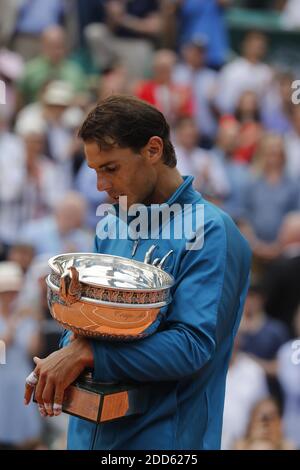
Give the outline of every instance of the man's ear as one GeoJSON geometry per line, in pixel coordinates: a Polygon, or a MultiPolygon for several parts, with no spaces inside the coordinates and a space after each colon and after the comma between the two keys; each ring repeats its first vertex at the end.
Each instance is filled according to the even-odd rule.
{"type": "Polygon", "coordinates": [[[162,158],[164,144],[163,146],[163,141],[160,137],[156,136],[152,136],[142,150],[142,154],[148,159],[150,163],[154,164],[161,160],[162,158]]]}

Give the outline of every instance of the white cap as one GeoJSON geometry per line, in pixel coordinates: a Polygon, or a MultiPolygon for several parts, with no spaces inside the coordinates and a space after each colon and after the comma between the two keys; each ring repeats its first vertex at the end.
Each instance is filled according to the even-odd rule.
{"type": "Polygon", "coordinates": [[[69,108],[63,113],[62,120],[62,122],[64,126],[70,129],[75,129],[79,127],[85,116],[85,113],[78,107],[73,106],[69,108]]]}
{"type": "Polygon", "coordinates": [[[56,105],[67,106],[71,105],[74,97],[74,92],[72,87],[70,83],[62,81],[54,81],[49,83],[45,90],[43,94],[43,100],[45,104],[52,105],[56,105]]]}
{"type": "Polygon", "coordinates": [[[0,262],[0,292],[16,291],[20,291],[22,286],[23,280],[23,273],[21,267],[17,263],[8,261],[0,262]]]}
{"type": "Polygon", "coordinates": [[[25,137],[32,134],[37,135],[45,135],[47,130],[47,126],[45,121],[42,116],[34,115],[34,113],[33,112],[31,116],[26,116],[26,115],[17,121],[16,127],[16,131],[21,137],[25,137]]]}

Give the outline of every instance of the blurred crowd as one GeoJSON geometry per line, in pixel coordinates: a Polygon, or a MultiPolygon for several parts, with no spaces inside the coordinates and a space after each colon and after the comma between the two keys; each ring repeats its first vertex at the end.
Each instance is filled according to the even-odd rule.
{"type": "Polygon", "coordinates": [[[297,79],[295,67],[284,68],[268,62],[269,44],[268,35],[260,31],[245,31],[237,53],[232,50],[226,17],[226,12],[236,4],[245,8],[274,9],[281,12],[283,25],[288,29],[300,27],[299,0],[81,0],[0,0],[0,79],[5,85],[5,100],[0,101],[0,339],[6,343],[6,365],[0,365],[0,448],[65,448],[66,416],[42,421],[34,404],[24,408],[22,399],[25,376],[33,369],[32,356],[44,357],[57,349],[61,330],[48,311],[45,278],[48,273],[47,258],[60,253],[92,251],[97,218],[96,207],[103,202],[109,202],[106,195],[97,191],[96,176],[86,165],[82,145],[75,133],[88,110],[98,101],[114,93],[130,93],[156,105],[170,122],[180,173],[194,175],[194,186],[207,198],[230,214],[248,240],[254,253],[251,284],[227,379],[222,445],[222,449],[294,449],[300,447],[300,351],[300,256],[300,106],[292,103],[293,81],[297,79]]]}

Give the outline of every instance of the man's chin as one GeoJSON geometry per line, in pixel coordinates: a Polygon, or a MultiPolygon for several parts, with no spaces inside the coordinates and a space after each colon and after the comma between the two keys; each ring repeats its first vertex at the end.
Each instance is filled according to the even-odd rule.
{"type": "Polygon", "coordinates": [[[120,196],[118,201],[120,208],[121,208],[125,211],[127,211],[132,203],[130,198],[129,198],[126,196],[120,196]]]}

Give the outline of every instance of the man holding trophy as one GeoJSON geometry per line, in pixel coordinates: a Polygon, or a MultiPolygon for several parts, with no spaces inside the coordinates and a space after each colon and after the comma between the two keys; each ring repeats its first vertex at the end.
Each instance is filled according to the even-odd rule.
{"type": "MultiPolygon", "coordinates": [[[[53,270],[48,282],[50,307],[53,317],[66,326],[60,349],[44,359],[35,358],[36,368],[26,380],[25,403],[34,395],[43,416],[57,415],[63,410],[75,415],[70,418],[68,436],[68,449],[127,450],[189,450],[220,449],[225,382],[234,339],[240,320],[247,290],[251,256],[248,245],[229,216],[203,198],[192,186],[193,177],[182,177],[176,168],[176,158],[167,121],[157,109],[134,97],[114,95],[99,104],[89,113],[78,134],[83,139],[88,166],[96,171],[98,191],[105,191],[115,200],[114,211],[102,219],[98,226],[95,241],[95,254],[61,255],[49,263],[53,270]],[[66,393],[86,369],[90,370],[93,383],[116,387],[119,393],[105,395],[111,409],[105,419],[103,406],[100,419],[91,419],[65,406],[66,393]],[[198,220],[193,236],[179,230],[189,217],[198,220]],[[132,223],[133,206],[145,215],[139,221],[139,235],[133,233],[138,224],[132,223]],[[121,402],[111,398],[126,397],[125,411],[120,411],[121,402]],[[128,217],[124,222],[124,198],[128,217]],[[118,229],[112,228],[115,221],[118,229]]],[[[80,405],[87,405],[91,393],[82,397],[80,405]]]]}

